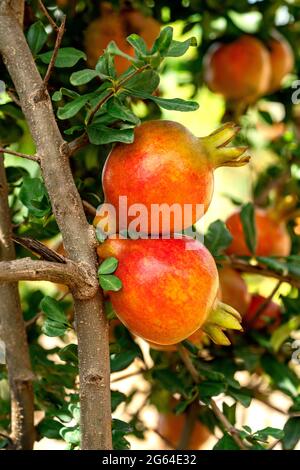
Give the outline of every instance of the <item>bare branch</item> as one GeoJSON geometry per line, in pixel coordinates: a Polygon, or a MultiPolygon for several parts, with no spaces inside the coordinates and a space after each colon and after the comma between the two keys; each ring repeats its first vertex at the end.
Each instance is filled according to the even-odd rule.
{"type": "Polygon", "coordinates": [[[76,298],[83,299],[87,299],[93,297],[99,286],[90,279],[91,273],[87,266],[68,260],[64,263],[58,263],[46,261],[34,260],[30,258],[22,258],[16,260],[0,262],[0,282],[14,282],[22,280],[33,281],[41,280],[68,285],[76,298]]]}
{"type": "Polygon", "coordinates": [[[85,209],[86,213],[90,214],[90,215],[95,217],[97,212],[95,208],[88,202],[84,200],[82,201],[83,205],[84,209],[85,209]]]}
{"type": "Polygon", "coordinates": [[[45,76],[43,81],[44,83],[44,87],[46,90],[53,69],[54,67],[57,56],[65,30],[66,16],[64,16],[62,20],[62,22],[58,30],[55,44],[52,56],[45,76]]]}
{"type": "MultiPolygon", "coordinates": [[[[33,375],[30,362],[25,328],[18,289],[17,283],[6,284],[0,283],[0,335],[5,344],[6,351],[8,375],[10,387],[11,401],[11,439],[15,448],[20,449],[32,449],[35,438],[34,424],[33,420],[34,416],[34,400],[32,383],[33,375]]],[[[12,230],[10,219],[10,213],[8,203],[8,188],[6,179],[3,159],[0,159],[0,258],[3,263],[11,263],[15,256],[14,246],[11,238],[12,230]]]]}
{"type": "Polygon", "coordinates": [[[0,156],[6,154],[8,154],[20,157],[40,163],[40,160],[38,156],[34,155],[30,155],[14,151],[11,150],[6,148],[0,148],[0,156]]]}
{"type": "Polygon", "coordinates": [[[60,263],[66,263],[66,258],[55,251],[50,249],[45,245],[37,240],[25,237],[18,237],[13,235],[12,238],[15,242],[22,246],[33,253],[39,255],[43,259],[48,261],[52,261],[60,263]]]}
{"type": "Polygon", "coordinates": [[[38,0],[39,7],[44,14],[47,18],[50,24],[54,30],[58,31],[59,29],[59,28],[55,22],[52,18],[47,9],[44,5],[42,1],[40,0],[38,0]]]}
{"type": "MultiPolygon", "coordinates": [[[[24,114],[41,160],[41,171],[52,204],[53,212],[63,238],[63,243],[69,258],[74,262],[89,268],[89,278],[94,288],[98,284],[97,273],[96,239],[94,230],[87,222],[80,196],[76,187],[70,166],[69,149],[58,128],[49,94],[44,88],[42,80],[23,33],[9,6],[9,0],[1,0],[0,5],[0,51],[19,97],[24,114]]],[[[109,357],[108,322],[104,313],[102,293],[98,285],[93,297],[79,299],[74,291],[74,309],[77,328],[79,361],[80,395],[82,450],[104,450],[112,448],[111,432],[110,379],[109,357]]]]}
{"type": "Polygon", "coordinates": [[[261,263],[257,262],[256,264],[251,264],[248,262],[239,258],[231,256],[221,261],[222,265],[230,266],[232,268],[245,273],[249,273],[258,274],[267,277],[269,277],[280,280],[282,282],[287,282],[295,287],[300,288],[300,278],[295,276],[291,274],[281,274],[275,271],[270,269],[261,263]]]}
{"type": "Polygon", "coordinates": [[[68,144],[70,153],[70,156],[74,155],[74,153],[84,147],[89,143],[89,139],[87,134],[85,131],[83,134],[72,141],[68,144]]]}

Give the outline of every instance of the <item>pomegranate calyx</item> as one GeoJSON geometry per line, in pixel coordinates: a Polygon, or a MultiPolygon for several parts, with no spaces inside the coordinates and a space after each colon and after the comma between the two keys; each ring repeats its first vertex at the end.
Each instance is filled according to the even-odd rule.
{"type": "Polygon", "coordinates": [[[250,155],[244,153],[248,150],[248,146],[238,146],[226,147],[233,139],[239,131],[241,129],[234,123],[230,122],[225,124],[207,136],[199,139],[214,168],[225,166],[236,167],[242,166],[246,164],[250,161],[250,155]]]}
{"type": "Polygon", "coordinates": [[[203,329],[213,342],[220,345],[228,345],[231,343],[223,331],[228,329],[242,331],[241,320],[241,316],[235,309],[228,305],[219,301],[215,303],[215,304],[205,324],[203,329]]]}

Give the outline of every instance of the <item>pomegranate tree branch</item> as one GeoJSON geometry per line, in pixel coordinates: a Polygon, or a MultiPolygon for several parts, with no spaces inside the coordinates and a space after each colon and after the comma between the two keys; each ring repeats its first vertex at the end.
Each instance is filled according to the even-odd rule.
{"type": "Polygon", "coordinates": [[[88,268],[82,264],[76,263],[68,259],[65,263],[59,263],[46,261],[34,260],[30,258],[22,258],[17,260],[5,261],[0,261],[0,282],[14,282],[22,280],[33,281],[43,280],[66,285],[70,288],[74,296],[80,299],[84,299],[92,297],[98,289],[98,285],[94,283],[90,279],[90,272],[88,268]]]}
{"type": "Polygon", "coordinates": [[[58,30],[55,44],[52,56],[45,76],[43,81],[45,89],[47,88],[48,84],[52,71],[54,67],[58,52],[61,44],[65,29],[66,17],[67,16],[64,16],[58,30]]]}
{"type": "MultiPolygon", "coordinates": [[[[89,279],[94,287],[98,281],[97,274],[96,239],[94,229],[88,224],[80,197],[70,167],[68,144],[64,141],[58,128],[49,94],[45,87],[25,38],[8,0],[0,0],[0,53],[11,77],[20,100],[21,106],[41,160],[41,171],[51,201],[53,212],[60,230],[67,255],[72,261],[89,267],[89,279]]],[[[110,381],[108,324],[103,307],[103,296],[99,286],[89,298],[80,299],[73,290],[78,342],[81,422],[81,448],[85,450],[103,450],[112,448],[111,429],[110,381]]]]}
{"type": "Polygon", "coordinates": [[[300,288],[300,277],[290,274],[283,274],[275,271],[258,262],[255,264],[250,264],[249,262],[242,259],[233,256],[227,257],[221,261],[222,265],[230,266],[232,268],[245,273],[249,273],[258,274],[266,277],[270,277],[278,280],[282,282],[287,282],[295,287],[300,288]]]}
{"type": "MultiPolygon", "coordinates": [[[[247,448],[243,442],[239,435],[239,431],[233,426],[231,424],[226,417],[219,408],[215,401],[211,397],[210,401],[210,405],[211,409],[218,420],[223,426],[227,433],[231,435],[232,438],[241,450],[247,450],[247,448]]],[[[194,381],[198,385],[201,381],[201,377],[194,365],[189,355],[185,349],[181,345],[179,348],[179,354],[183,362],[194,381]]]]}
{"type": "Polygon", "coordinates": [[[38,164],[40,161],[40,160],[38,156],[34,155],[30,155],[14,151],[11,150],[6,148],[0,148],[0,156],[3,156],[4,154],[8,154],[20,157],[37,162],[38,164]]]}
{"type": "Polygon", "coordinates": [[[58,31],[59,29],[59,28],[55,22],[52,18],[47,9],[44,5],[42,1],[40,0],[38,0],[38,4],[40,9],[44,14],[48,20],[49,24],[51,25],[54,30],[58,31]]]}
{"type": "MultiPolygon", "coordinates": [[[[33,448],[35,438],[34,421],[34,401],[32,381],[33,377],[30,361],[26,334],[18,289],[18,284],[15,282],[8,284],[0,281],[0,336],[5,344],[7,365],[11,399],[11,438],[13,447],[17,449],[29,450],[33,448]]],[[[3,159],[0,159],[0,260],[0,264],[4,263],[6,265],[14,262],[15,254],[14,246],[12,240],[12,230],[10,218],[10,212],[8,204],[8,189],[5,172],[3,159]]]]}

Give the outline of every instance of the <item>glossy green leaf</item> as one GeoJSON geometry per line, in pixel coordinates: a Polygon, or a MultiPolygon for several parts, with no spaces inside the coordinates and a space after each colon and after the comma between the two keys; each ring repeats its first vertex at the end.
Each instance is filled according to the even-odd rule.
{"type": "Polygon", "coordinates": [[[218,220],[210,224],[207,232],[205,236],[205,241],[204,243],[207,248],[212,254],[214,256],[220,256],[224,251],[230,244],[233,238],[226,226],[224,222],[220,220],[218,220]]]}
{"type": "Polygon", "coordinates": [[[255,211],[252,202],[247,204],[243,205],[241,209],[240,216],[246,243],[248,248],[253,255],[256,249],[256,245],[257,241],[256,236],[255,211]]]}
{"type": "Polygon", "coordinates": [[[43,24],[41,21],[37,21],[31,25],[27,33],[27,38],[28,44],[34,56],[40,51],[46,42],[48,37],[47,33],[43,24]]]}
{"type": "Polygon", "coordinates": [[[99,123],[93,123],[87,127],[87,131],[90,142],[96,145],[101,145],[115,142],[132,143],[134,139],[134,132],[133,128],[123,129],[119,129],[109,128],[99,123]]]}
{"type": "Polygon", "coordinates": [[[92,80],[97,77],[99,77],[99,75],[97,71],[93,69],[84,69],[73,73],[70,78],[70,83],[75,86],[79,86],[88,83],[92,80]]]}
{"type": "Polygon", "coordinates": [[[109,257],[102,262],[98,269],[98,275],[112,274],[117,268],[118,264],[118,260],[114,257],[109,257]]]}
{"type": "Polygon", "coordinates": [[[122,282],[117,276],[113,275],[100,275],[99,278],[99,282],[103,290],[108,291],[119,291],[122,287],[122,282]]]}
{"type": "MultiPolygon", "coordinates": [[[[77,64],[78,61],[82,59],[86,60],[86,54],[79,50],[72,47],[67,47],[59,49],[55,62],[55,67],[60,68],[65,68],[72,67],[77,64]]],[[[49,51],[38,56],[41,61],[46,64],[50,63],[52,57],[53,51],[49,51]]]]}

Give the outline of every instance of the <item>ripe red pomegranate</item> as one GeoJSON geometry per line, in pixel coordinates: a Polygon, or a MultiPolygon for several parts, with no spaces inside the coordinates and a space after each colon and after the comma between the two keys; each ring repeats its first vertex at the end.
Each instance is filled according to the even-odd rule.
{"type": "Polygon", "coordinates": [[[233,269],[228,267],[224,267],[219,270],[219,276],[221,292],[221,298],[223,302],[230,305],[234,308],[243,316],[246,312],[249,306],[251,296],[248,291],[247,284],[239,273],[233,269]]]}
{"type": "Polygon", "coordinates": [[[213,44],[208,51],[204,60],[205,80],[209,88],[214,92],[222,94],[228,100],[234,100],[247,102],[249,103],[254,101],[268,90],[271,77],[271,68],[270,57],[266,48],[261,41],[250,35],[243,35],[232,42],[227,44],[223,43],[213,44]]]}
{"type": "Polygon", "coordinates": [[[153,343],[167,345],[178,343],[192,334],[204,324],[214,304],[218,288],[218,275],[214,259],[206,248],[199,242],[187,237],[180,239],[161,239],[157,240],[145,239],[132,240],[128,239],[107,239],[98,249],[98,255],[102,260],[113,255],[118,259],[119,263],[115,274],[121,279],[123,286],[119,292],[108,292],[113,307],[120,320],[128,327],[131,332],[153,343]]]}
{"type": "Polygon", "coordinates": [[[287,74],[291,72],[294,66],[294,56],[293,51],[288,41],[277,31],[275,31],[267,45],[268,46],[271,63],[271,77],[268,89],[269,92],[273,92],[280,88],[283,79],[287,74]]]}
{"type": "MultiPolygon", "coordinates": [[[[171,216],[170,232],[179,231],[189,227],[199,219],[208,208],[213,194],[213,170],[221,166],[241,166],[248,162],[250,157],[245,155],[246,147],[227,147],[228,143],[232,140],[238,130],[234,124],[228,123],[208,136],[200,138],[195,137],[189,130],[179,123],[169,121],[157,120],[144,123],[135,129],[135,141],[131,144],[117,144],[110,153],[103,170],[103,188],[105,196],[105,202],[112,204],[116,209],[118,214],[119,196],[126,196],[128,207],[133,206],[137,203],[144,205],[148,211],[147,227],[143,231],[150,233],[162,233],[166,231],[161,218],[157,218],[157,225],[151,225],[151,211],[152,205],[163,205],[168,210],[178,204],[179,213],[184,213],[185,204],[189,204],[192,209],[192,220],[176,220],[171,216]]],[[[116,231],[127,229],[128,225],[118,226],[116,231]]],[[[129,217],[129,224],[135,219],[136,215],[129,217]]]]}
{"type": "Polygon", "coordinates": [[[276,302],[270,301],[266,303],[267,299],[260,295],[253,295],[247,312],[243,319],[243,324],[246,329],[251,329],[260,330],[266,328],[270,333],[274,331],[281,323],[281,311],[280,307],[276,302]],[[261,311],[261,309],[264,304],[266,305],[261,311]]]}
{"type": "MultiPolygon", "coordinates": [[[[273,212],[257,208],[255,210],[255,216],[257,239],[257,245],[255,254],[258,256],[280,256],[284,257],[289,255],[291,247],[291,241],[285,225],[284,221],[281,222],[273,212]]],[[[236,211],[226,220],[226,224],[233,237],[232,243],[227,250],[228,254],[235,254],[239,256],[252,256],[246,244],[242,225],[240,217],[240,212],[236,211]]]]}

